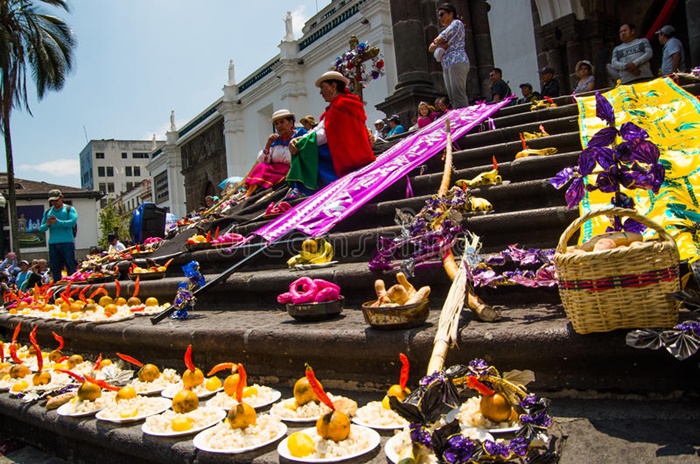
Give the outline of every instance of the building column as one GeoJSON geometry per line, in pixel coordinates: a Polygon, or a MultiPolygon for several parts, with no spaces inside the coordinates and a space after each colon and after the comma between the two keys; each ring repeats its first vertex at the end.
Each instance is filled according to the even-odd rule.
{"type": "Polygon", "coordinates": [[[478,0],[468,1],[464,0],[456,4],[458,11],[469,11],[470,16],[469,20],[469,24],[464,23],[468,30],[472,30],[472,40],[467,42],[467,50],[470,58],[471,66],[468,78],[468,94],[470,98],[478,94],[486,97],[490,96],[490,81],[489,74],[494,66],[494,62],[493,53],[488,15],[489,7],[485,0],[478,0]],[[460,3],[465,5],[460,8],[460,3]]]}
{"type": "Polygon", "coordinates": [[[166,157],[169,202],[171,206],[171,213],[181,218],[187,214],[187,208],[186,204],[184,178],[182,174],[182,162],[180,149],[177,143],[179,136],[177,130],[171,130],[166,133],[166,142],[162,147],[162,156],[166,157]]]}
{"type": "Polygon", "coordinates": [[[217,107],[217,111],[224,117],[224,139],[226,155],[226,163],[227,177],[239,176],[243,177],[247,174],[249,166],[249,160],[246,159],[243,133],[244,131],[244,126],[242,118],[238,110],[239,108],[238,87],[235,82],[234,76],[230,73],[228,82],[223,88],[224,95],[223,100],[217,107]]]}

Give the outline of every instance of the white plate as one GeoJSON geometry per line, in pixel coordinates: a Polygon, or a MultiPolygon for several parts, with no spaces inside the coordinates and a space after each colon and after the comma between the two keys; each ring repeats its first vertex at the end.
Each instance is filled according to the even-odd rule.
{"type": "MultiPolygon", "coordinates": [[[[176,394],[184,388],[181,384],[170,385],[161,391],[161,395],[166,398],[173,399],[176,394]]],[[[205,390],[207,391],[197,393],[195,390],[197,397],[201,399],[211,396],[223,390],[223,387],[221,387],[213,391],[205,390]]]]}
{"type": "Polygon", "coordinates": [[[362,422],[361,420],[356,417],[352,417],[352,422],[356,424],[364,427],[371,428],[377,430],[394,430],[402,428],[409,423],[407,421],[406,424],[381,425],[376,425],[369,423],[362,422]]]}
{"type": "Polygon", "coordinates": [[[125,418],[117,418],[105,417],[105,410],[99,411],[96,415],[97,419],[111,422],[116,423],[126,423],[139,421],[153,415],[159,414],[165,411],[170,408],[172,402],[166,398],[150,398],[151,401],[155,401],[159,402],[159,408],[151,412],[137,415],[133,417],[125,418]]]}
{"type": "Polygon", "coordinates": [[[194,437],[193,442],[196,449],[212,453],[234,454],[238,454],[247,452],[264,447],[274,442],[284,436],[287,431],[286,425],[281,422],[277,424],[278,428],[278,432],[273,439],[267,441],[259,444],[243,448],[214,449],[209,447],[206,443],[206,437],[216,429],[212,428],[201,432],[194,437]]]}
{"type": "Polygon", "coordinates": [[[137,394],[144,396],[149,396],[153,395],[160,394],[164,391],[166,387],[162,386],[158,386],[160,387],[156,387],[149,390],[139,391],[137,389],[137,394]]]}
{"type": "MultiPolygon", "coordinates": [[[[281,398],[281,392],[275,389],[270,389],[270,393],[273,397],[271,399],[263,403],[257,404],[253,404],[247,400],[251,398],[244,399],[244,402],[251,406],[255,409],[260,409],[273,404],[281,398]]],[[[221,408],[225,410],[231,409],[229,407],[225,407],[209,404],[213,401],[213,397],[212,399],[208,400],[206,404],[207,406],[221,408]]],[[[234,405],[232,403],[231,407],[234,405]]]]}
{"type": "Polygon", "coordinates": [[[145,422],[142,426],[142,432],[150,435],[164,437],[171,437],[187,435],[199,432],[215,425],[225,418],[227,414],[223,409],[217,408],[207,408],[210,409],[216,410],[217,417],[209,423],[205,425],[199,427],[193,428],[189,430],[177,432],[165,432],[155,431],[150,428],[148,422],[145,422]]]}
{"type": "Polygon", "coordinates": [[[94,415],[103,408],[97,408],[93,410],[87,412],[83,412],[77,413],[71,411],[70,408],[73,404],[69,402],[59,407],[56,411],[59,416],[72,417],[85,417],[94,415]]]}
{"type": "MultiPolygon", "coordinates": [[[[328,463],[339,462],[355,458],[363,455],[375,449],[380,443],[380,435],[373,429],[356,425],[351,425],[351,434],[353,430],[362,429],[370,433],[369,446],[362,450],[340,457],[327,458],[323,459],[296,457],[291,455],[288,448],[288,437],[283,440],[277,447],[278,454],[285,459],[292,461],[306,463],[328,463]]],[[[315,427],[300,431],[312,437],[317,436],[316,429],[315,427]]]]}

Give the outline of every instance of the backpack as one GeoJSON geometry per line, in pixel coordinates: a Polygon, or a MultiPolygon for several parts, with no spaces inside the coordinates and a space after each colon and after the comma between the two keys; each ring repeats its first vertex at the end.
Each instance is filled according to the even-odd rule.
{"type": "MultiPolygon", "coordinates": [[[[76,237],[78,228],[77,225],[77,221],[75,226],[72,227],[73,236],[76,237]]],[[[71,205],[66,205],[66,210],[69,215],[71,207],[71,205]]]]}

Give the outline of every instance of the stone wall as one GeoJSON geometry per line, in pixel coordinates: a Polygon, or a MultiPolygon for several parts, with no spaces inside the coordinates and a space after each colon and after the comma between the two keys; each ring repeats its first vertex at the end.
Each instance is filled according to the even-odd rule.
{"type": "Polygon", "coordinates": [[[186,211],[192,211],[204,206],[204,198],[207,193],[207,187],[211,184],[216,186],[227,177],[226,156],[223,129],[223,118],[181,146],[182,165],[182,173],[185,179],[186,193],[186,211]]]}

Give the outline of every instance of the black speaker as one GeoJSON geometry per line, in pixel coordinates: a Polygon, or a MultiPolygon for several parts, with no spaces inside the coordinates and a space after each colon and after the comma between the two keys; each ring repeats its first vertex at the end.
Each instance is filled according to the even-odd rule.
{"type": "Polygon", "coordinates": [[[166,210],[157,206],[152,203],[142,203],[134,212],[131,219],[130,228],[131,238],[134,243],[143,243],[147,238],[154,237],[164,238],[165,232],[166,210]]]}

